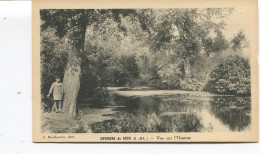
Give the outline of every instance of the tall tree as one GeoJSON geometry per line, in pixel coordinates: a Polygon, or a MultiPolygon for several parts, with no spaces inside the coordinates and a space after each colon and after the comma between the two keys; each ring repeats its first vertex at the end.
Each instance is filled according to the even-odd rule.
{"type": "Polygon", "coordinates": [[[41,10],[41,18],[43,22],[42,27],[44,29],[48,27],[52,27],[56,29],[56,34],[60,37],[66,37],[67,50],[68,58],[65,70],[63,82],[64,84],[64,100],[63,111],[69,115],[76,117],[77,115],[77,103],[76,105],[78,93],[80,87],[81,67],[81,55],[84,50],[84,41],[85,37],[86,27],[88,23],[87,16],[88,16],[86,10],[41,10]]]}
{"type": "MultiPolygon", "coordinates": [[[[154,31],[157,35],[154,35],[153,40],[153,44],[152,48],[155,52],[162,51],[167,52],[166,55],[170,58],[169,50],[172,50],[175,55],[181,58],[179,67],[181,67],[182,75],[183,79],[184,78],[191,75],[191,65],[195,62],[196,58],[206,51],[212,52],[212,50],[209,51],[208,46],[211,45],[210,48],[215,47],[214,51],[215,50],[222,50],[223,47],[219,49],[218,47],[220,43],[222,43],[224,39],[222,38],[221,31],[224,27],[224,18],[228,16],[232,11],[232,9],[220,9],[216,8],[202,9],[192,8],[190,9],[164,9],[156,10],[156,19],[154,31]],[[213,40],[211,35],[212,33],[219,34],[217,38],[213,40]],[[163,49],[168,47],[168,50],[163,49]]],[[[173,61],[167,61],[171,63],[173,61]]]]}
{"type": "Polygon", "coordinates": [[[115,9],[112,10],[108,9],[104,10],[80,9],[44,9],[40,11],[41,22],[42,20],[41,29],[42,31],[50,27],[54,28],[56,31],[56,35],[62,38],[66,37],[67,51],[68,56],[67,58],[67,62],[65,70],[63,82],[64,86],[64,102],[63,109],[65,113],[76,118],[77,114],[77,99],[80,87],[81,73],[81,67],[82,61],[81,56],[84,51],[84,47],[86,31],[86,27],[93,24],[93,25],[98,26],[99,22],[103,22],[106,18],[110,18],[118,22],[118,26],[120,30],[126,32],[125,27],[121,25],[121,16],[133,16],[137,15],[135,10],[131,10],[115,9]],[[106,15],[102,18],[99,18],[101,15],[106,15]]]}

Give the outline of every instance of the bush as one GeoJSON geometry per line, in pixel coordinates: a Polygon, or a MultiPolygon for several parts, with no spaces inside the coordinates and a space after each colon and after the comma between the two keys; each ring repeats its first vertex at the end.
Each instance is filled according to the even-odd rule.
{"type": "Polygon", "coordinates": [[[180,85],[182,89],[194,91],[201,91],[204,85],[204,80],[198,79],[197,78],[188,76],[189,77],[187,77],[183,80],[180,81],[180,85]]]}
{"type": "Polygon", "coordinates": [[[238,56],[234,56],[230,56],[222,63],[216,66],[213,70],[210,75],[210,78],[207,86],[207,90],[218,93],[223,94],[245,95],[250,95],[251,93],[251,85],[250,78],[251,80],[250,67],[249,60],[238,56]]]}

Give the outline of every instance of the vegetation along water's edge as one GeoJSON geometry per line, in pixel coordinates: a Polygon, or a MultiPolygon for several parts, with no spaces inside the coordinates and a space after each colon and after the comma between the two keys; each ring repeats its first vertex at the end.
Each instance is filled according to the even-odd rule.
{"type": "Polygon", "coordinates": [[[245,31],[237,30],[231,36],[227,35],[226,28],[232,29],[226,20],[238,12],[232,8],[208,8],[202,9],[190,8],[188,9],[82,9],[72,10],[44,9],[40,11],[41,21],[41,93],[43,98],[48,94],[49,90],[57,76],[61,79],[64,91],[62,114],[43,112],[43,122],[42,127],[56,131],[55,120],[69,123],[63,125],[65,129],[60,128],[59,132],[67,131],[80,132],[90,132],[89,125],[94,122],[87,118],[101,120],[108,120],[117,109],[111,109],[111,98],[113,94],[128,96],[148,95],[147,90],[151,93],[161,93],[157,90],[169,90],[167,96],[178,91],[183,93],[198,92],[202,95],[209,93],[213,95],[230,95],[242,97],[247,97],[251,95],[251,88],[250,45],[245,31]],[[89,110],[82,111],[84,105],[89,105],[89,110]]]}

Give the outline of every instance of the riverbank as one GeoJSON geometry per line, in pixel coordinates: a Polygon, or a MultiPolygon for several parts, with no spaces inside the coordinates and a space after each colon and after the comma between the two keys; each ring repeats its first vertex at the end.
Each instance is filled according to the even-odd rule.
{"type": "Polygon", "coordinates": [[[151,87],[136,87],[132,88],[126,87],[107,87],[107,88],[111,93],[119,95],[128,97],[135,96],[139,97],[141,96],[166,95],[164,96],[171,95],[187,95],[196,97],[197,96],[204,97],[223,96],[234,96],[236,95],[221,94],[217,94],[205,91],[197,91],[179,90],[167,90],[169,89],[162,90],[164,89],[156,90],[155,88],[151,87]]]}
{"type": "Polygon", "coordinates": [[[41,124],[42,132],[47,133],[85,133],[89,132],[89,129],[81,122],[83,121],[73,119],[73,118],[66,116],[65,114],[52,112],[51,113],[47,112],[43,112],[45,113],[42,113],[42,119],[41,124]]]}
{"type": "Polygon", "coordinates": [[[108,106],[105,108],[96,108],[88,107],[85,105],[81,106],[80,105],[82,115],[79,120],[74,119],[70,117],[65,114],[53,112],[49,113],[50,112],[43,112],[42,115],[42,123],[41,121],[42,127],[42,132],[47,133],[92,133],[91,126],[94,122],[95,123],[113,119],[111,115],[117,112],[118,111],[113,111],[117,106],[116,107],[112,106],[108,106]]]}

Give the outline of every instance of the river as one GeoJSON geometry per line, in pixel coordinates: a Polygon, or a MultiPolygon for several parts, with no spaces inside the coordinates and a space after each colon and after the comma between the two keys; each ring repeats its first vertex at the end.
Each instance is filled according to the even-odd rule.
{"type": "Polygon", "coordinates": [[[109,87],[109,104],[103,109],[91,108],[88,106],[82,106],[81,109],[84,115],[82,119],[87,118],[93,133],[123,133],[130,132],[134,133],[153,132],[233,132],[250,131],[251,121],[251,101],[250,97],[242,97],[223,95],[217,95],[206,92],[199,92],[175,90],[150,90],[147,88],[136,88],[131,90],[127,88],[117,88],[109,87]]]}

